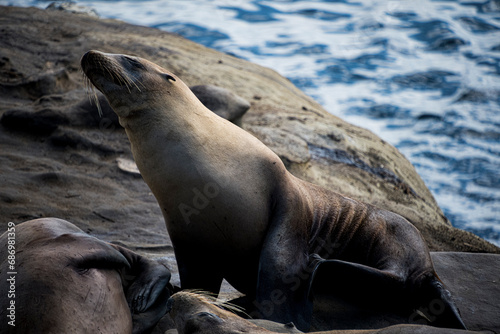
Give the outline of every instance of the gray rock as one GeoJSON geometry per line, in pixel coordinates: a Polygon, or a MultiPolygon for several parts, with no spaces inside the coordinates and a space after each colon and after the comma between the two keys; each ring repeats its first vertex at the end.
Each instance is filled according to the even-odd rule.
{"type": "Polygon", "coordinates": [[[451,292],[460,311],[464,322],[470,330],[483,331],[496,333],[500,333],[500,256],[492,254],[480,254],[445,252],[431,253],[437,273],[451,292]]]}
{"type": "MultiPolygon", "coordinates": [[[[121,173],[116,158],[133,159],[125,133],[110,113],[101,120],[91,105],[81,103],[88,98],[79,67],[80,57],[89,49],[104,49],[108,52],[136,54],[159,64],[180,76],[189,86],[212,85],[229,89],[253,105],[243,117],[243,128],[255,135],[277,153],[296,176],[352,197],[401,214],[418,227],[432,250],[465,251],[499,253],[499,248],[471,234],[452,227],[413,167],[396,149],[367,130],[349,124],[325,111],[319,105],[274,71],[206,48],[177,36],[153,29],[59,11],[46,11],[33,8],[0,7],[0,115],[3,119],[0,129],[0,163],[1,167],[0,210],[2,217],[0,228],[4,232],[9,221],[18,222],[33,218],[52,216],[70,220],[83,230],[104,240],[123,240],[129,245],[164,245],[164,250],[154,255],[173,260],[173,252],[160,210],[148,187],[137,173],[121,173]]],[[[439,274],[452,291],[466,323],[472,329],[499,332],[499,258],[489,254],[445,254],[433,256],[439,274]]],[[[333,310],[338,317],[356,314],[369,321],[366,311],[354,308],[333,310]]],[[[379,317],[383,328],[394,324],[394,316],[379,317]]],[[[153,251],[137,250],[148,257],[153,251]]],[[[173,277],[179,273],[172,267],[173,277]]]]}
{"type": "MultiPolygon", "coordinates": [[[[301,178],[346,195],[401,214],[420,230],[432,250],[488,252],[500,252],[499,248],[470,233],[452,227],[438,206],[432,195],[407,159],[396,149],[367,130],[349,124],[327,112],[318,104],[294,86],[290,81],[271,70],[204,47],[174,35],[154,29],[57,10],[43,10],[32,8],[2,7],[0,12],[2,35],[0,42],[0,116],[10,120],[0,127],[0,144],[5,182],[2,187],[5,198],[21,198],[1,206],[4,221],[22,221],[27,217],[52,215],[70,220],[85,230],[93,230],[106,240],[107,233],[121,233],[133,239],[151,238],[161,243],[169,242],[159,208],[141,178],[119,172],[116,158],[132,159],[129,144],[125,134],[110,110],[103,110],[105,117],[99,118],[94,106],[89,103],[84,81],[79,68],[79,59],[88,49],[99,49],[114,53],[127,53],[144,57],[174,72],[191,87],[202,85],[219,87],[228,90],[250,103],[252,107],[243,116],[243,128],[255,135],[279,155],[292,173],[301,178]],[[31,172],[50,172],[59,167],[75,180],[88,180],[88,182],[72,182],[68,188],[42,188],[27,181],[31,172]],[[88,198],[96,202],[120,208],[113,220],[120,221],[121,232],[101,226],[102,218],[88,210],[88,198]],[[24,126],[25,130],[19,131],[14,127],[23,128],[21,118],[29,118],[32,113],[41,125],[41,133],[35,133],[36,124],[24,126]],[[58,111],[55,115],[37,113],[42,108],[58,111]],[[22,110],[25,114],[16,117],[9,110],[22,110]]],[[[248,105],[239,101],[241,111],[248,105]]]]}

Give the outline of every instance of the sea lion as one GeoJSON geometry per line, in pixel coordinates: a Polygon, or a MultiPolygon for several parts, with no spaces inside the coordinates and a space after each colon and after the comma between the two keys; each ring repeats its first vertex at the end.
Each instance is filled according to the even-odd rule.
{"type": "Polygon", "coordinates": [[[158,262],[150,260],[122,247],[110,244],[88,235],[74,225],[64,220],[53,218],[43,218],[28,221],[17,225],[9,223],[8,230],[0,236],[0,244],[7,245],[0,250],[1,302],[0,316],[8,333],[94,333],[148,333],[166,312],[166,302],[170,295],[166,286],[170,278],[170,271],[158,262]]]}
{"type": "Polygon", "coordinates": [[[343,196],[299,179],[288,172],[279,157],[254,136],[208,110],[178,77],[154,63],[137,57],[89,51],[81,59],[82,69],[92,84],[105,95],[129,138],[133,155],[141,174],[159,203],[173,244],[183,289],[197,288],[218,293],[223,278],[250,299],[256,309],[253,315],[283,323],[294,322],[299,329],[308,329],[312,312],[311,289],[319,290],[312,277],[338,280],[332,285],[356,295],[360,283],[365,286],[363,299],[370,298],[370,292],[384,291],[389,294],[404,295],[413,308],[426,307],[434,300],[440,300],[439,316],[428,317],[432,325],[465,328],[448,291],[443,287],[434,270],[427,246],[416,228],[401,216],[343,196]]]}
{"type": "Polygon", "coordinates": [[[199,292],[181,291],[173,295],[167,302],[167,311],[172,319],[179,334],[197,333],[234,333],[236,332],[258,334],[267,334],[271,332],[244,319],[237,316],[232,313],[217,306],[215,298],[199,292]]]}
{"type": "MultiPolygon", "coordinates": [[[[196,96],[206,107],[219,116],[228,120],[241,127],[242,116],[247,112],[250,107],[250,103],[241,97],[230,91],[224,88],[212,85],[197,85],[190,88],[196,96]]],[[[113,111],[105,97],[101,94],[96,94],[93,100],[85,99],[79,103],[76,107],[78,114],[78,119],[72,119],[70,123],[78,125],[84,125],[119,126],[118,117],[113,111]],[[94,111],[99,107],[99,113],[92,113],[88,111],[94,111]]],[[[19,128],[31,125],[29,131],[34,131],[39,132],[43,130],[43,126],[55,127],[53,119],[49,119],[50,123],[46,124],[39,121],[33,122],[33,114],[24,115],[26,112],[20,116],[20,112],[16,112],[6,118],[1,120],[3,124],[19,128]]]]}
{"type": "MultiPolygon", "coordinates": [[[[175,325],[176,330],[170,330],[166,333],[173,334],[233,334],[238,333],[257,334],[288,333],[292,334],[301,333],[291,323],[287,324],[283,324],[268,322],[262,322],[258,325],[251,321],[242,318],[227,310],[223,309],[225,305],[219,303],[212,297],[198,293],[186,291],[182,291],[173,295],[167,302],[169,314],[175,325]]],[[[408,325],[397,325],[375,330],[338,330],[319,332],[311,332],[311,334],[409,334],[429,333],[442,334],[471,333],[473,332],[452,329],[440,329],[426,326],[408,325]]],[[[233,307],[228,304],[229,310],[233,307]]]]}
{"type": "Polygon", "coordinates": [[[239,126],[241,126],[242,117],[250,107],[250,103],[232,92],[224,88],[212,85],[198,85],[190,87],[190,88],[199,100],[209,109],[218,115],[230,121],[239,126]]]}

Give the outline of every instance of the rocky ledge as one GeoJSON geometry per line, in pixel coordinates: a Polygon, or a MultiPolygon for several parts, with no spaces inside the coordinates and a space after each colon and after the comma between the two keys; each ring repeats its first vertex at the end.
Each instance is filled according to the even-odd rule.
{"type": "MultiPolygon", "coordinates": [[[[327,112],[318,104],[274,71],[204,47],[175,35],[114,20],[104,20],[89,15],[31,8],[0,7],[0,181],[0,207],[2,232],[10,221],[17,223],[30,219],[51,216],[69,220],[85,231],[104,240],[118,242],[147,255],[161,255],[175,273],[175,259],[159,207],[140,175],[119,167],[119,163],[132,160],[128,139],[111,110],[105,108],[103,117],[99,117],[95,106],[90,103],[78,61],[86,51],[94,49],[106,52],[138,55],[157,63],[175,73],[190,86],[213,85],[225,88],[250,102],[251,107],[241,120],[241,126],[261,140],[279,155],[292,173],[301,178],[352,197],[398,213],[408,219],[421,231],[431,250],[469,252],[500,253],[499,248],[470,233],[452,227],[414,168],[400,152],[368,130],[351,125],[327,112]]],[[[490,283],[498,290],[498,281],[490,283]]]]}
{"type": "Polygon", "coordinates": [[[57,10],[41,10],[33,8],[2,7],[0,13],[0,137],[2,185],[0,196],[3,223],[10,221],[18,222],[43,216],[55,216],[69,220],[91,233],[106,239],[123,239],[128,242],[168,243],[161,215],[153,197],[139,175],[123,173],[117,166],[116,159],[132,159],[128,141],[113,112],[106,109],[101,119],[94,105],[90,104],[79,64],[80,57],[90,49],[141,56],[159,64],[177,74],[190,86],[210,84],[228,89],[251,103],[251,108],[241,121],[242,127],[260,139],[281,157],[291,172],[299,177],[346,195],[401,214],[421,230],[431,250],[499,253],[499,248],[470,233],[452,227],[412,165],[399,151],[367,130],[349,124],[327,112],[318,104],[274,71],[204,47],[175,35],[154,29],[57,10]]]}

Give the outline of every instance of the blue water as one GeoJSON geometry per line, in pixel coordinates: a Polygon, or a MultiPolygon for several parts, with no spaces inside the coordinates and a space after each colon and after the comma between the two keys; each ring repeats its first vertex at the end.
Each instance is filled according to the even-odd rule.
{"type": "MultiPolygon", "coordinates": [[[[79,4],[92,7],[103,17],[120,19],[131,23],[145,25],[180,34],[192,40],[223,52],[275,69],[324,106],[326,110],[352,123],[369,129],[398,148],[415,166],[447,216],[455,226],[471,231],[500,246],[500,0],[433,1],[427,0],[387,1],[350,0],[310,1],[300,0],[248,1],[238,0],[188,1],[184,0],[116,1],[78,1],[79,4]]],[[[0,4],[45,7],[51,2],[27,0],[0,1],[0,4]]]]}

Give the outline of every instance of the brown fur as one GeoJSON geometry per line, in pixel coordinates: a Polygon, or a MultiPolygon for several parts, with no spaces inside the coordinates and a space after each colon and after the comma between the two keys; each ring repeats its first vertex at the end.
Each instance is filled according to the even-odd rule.
{"type": "Polygon", "coordinates": [[[408,302],[410,307],[418,308],[436,299],[441,300],[445,310],[437,317],[428,317],[431,324],[464,328],[452,299],[435,274],[426,244],[415,227],[399,215],[351,199],[301,180],[289,173],[278,156],[252,135],[208,110],[178,77],[157,65],[141,58],[90,51],[82,57],[82,68],[92,83],[106,96],[128,135],[135,160],[143,177],[155,196],[162,210],[170,237],[174,246],[183,289],[199,288],[217,293],[223,278],[248,297],[255,316],[281,322],[294,322],[300,330],[309,328],[312,311],[311,292],[333,287],[362,299],[382,300],[371,295],[381,293],[385,300],[392,296],[405,296],[397,302],[408,302]]]}
{"type": "MultiPolygon", "coordinates": [[[[212,299],[199,294],[187,291],[183,291],[175,294],[171,297],[168,303],[171,309],[169,313],[175,324],[178,334],[235,334],[239,333],[256,334],[285,333],[301,333],[291,324],[286,325],[275,323],[265,323],[266,328],[256,325],[250,321],[243,319],[228,311],[220,308],[220,305],[212,299]]],[[[446,329],[438,329],[426,326],[406,325],[397,325],[378,330],[336,330],[320,332],[311,332],[311,334],[407,334],[433,333],[440,334],[468,333],[465,331],[446,329]]]]}
{"type": "MultiPolygon", "coordinates": [[[[166,311],[165,303],[170,293],[164,289],[170,277],[170,273],[164,266],[140,256],[124,248],[104,242],[88,235],[74,225],[64,220],[53,218],[45,218],[25,222],[13,227],[16,242],[15,247],[15,298],[9,299],[6,292],[0,296],[1,307],[0,314],[4,322],[2,326],[9,333],[124,333],[143,333],[152,328],[166,311]],[[11,300],[15,301],[16,310],[15,319],[15,327],[7,325],[7,305],[11,300]]],[[[6,246],[0,249],[0,272],[4,278],[10,271],[6,246]]],[[[9,291],[8,282],[3,278],[0,282],[0,290],[4,292],[9,291]]],[[[8,231],[0,237],[0,244],[7,245],[8,231]]]]}

